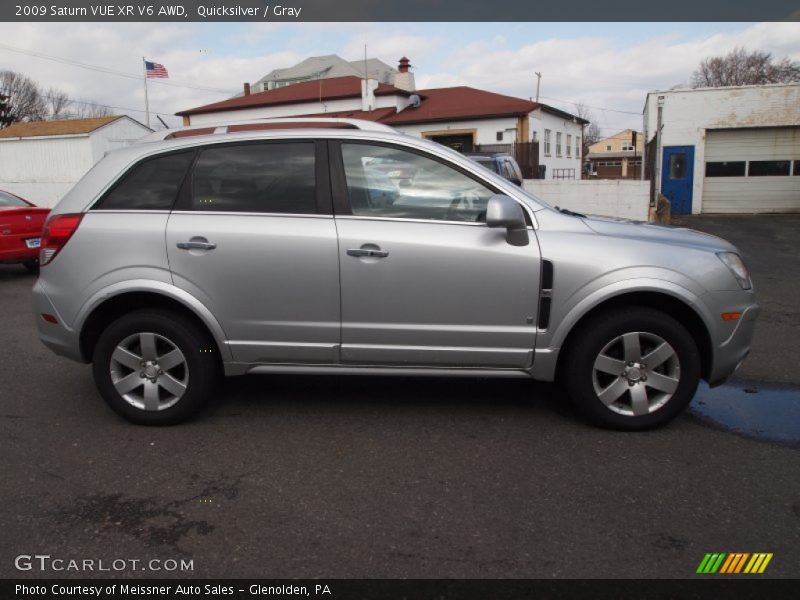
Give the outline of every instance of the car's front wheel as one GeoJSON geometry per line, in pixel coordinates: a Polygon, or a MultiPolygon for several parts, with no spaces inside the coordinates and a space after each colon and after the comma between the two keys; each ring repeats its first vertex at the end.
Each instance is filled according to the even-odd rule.
{"type": "Polygon", "coordinates": [[[561,373],[568,393],[579,409],[592,421],[603,426],[625,430],[640,430],[660,426],[677,416],[690,402],[696,391],[701,373],[700,355],[693,337],[681,323],[665,313],[650,309],[629,308],[600,314],[584,326],[570,342],[561,373]]]}
{"type": "Polygon", "coordinates": [[[207,333],[181,315],[165,311],[142,310],[128,314],[111,323],[99,337],[93,356],[93,373],[97,387],[110,407],[131,422],[149,425],[167,425],[179,423],[192,417],[212,395],[219,378],[220,371],[215,344],[207,333]]]}

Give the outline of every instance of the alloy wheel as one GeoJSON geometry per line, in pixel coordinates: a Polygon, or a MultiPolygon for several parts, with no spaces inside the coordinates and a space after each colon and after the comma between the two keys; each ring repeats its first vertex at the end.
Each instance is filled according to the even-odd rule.
{"type": "Polygon", "coordinates": [[[603,347],[594,361],[592,377],[595,392],[604,405],[613,411],[626,416],[639,416],[653,413],[666,404],[676,391],[680,382],[680,364],[676,351],[668,342],[656,334],[645,332],[629,332],[615,338],[603,347]]]}
{"type": "Polygon", "coordinates": [[[186,392],[189,376],[189,371],[185,356],[175,344],[164,336],[150,332],[141,332],[127,336],[115,348],[110,361],[110,370],[111,380],[117,392],[131,405],[141,410],[152,411],[165,410],[176,404],[186,392]]]}

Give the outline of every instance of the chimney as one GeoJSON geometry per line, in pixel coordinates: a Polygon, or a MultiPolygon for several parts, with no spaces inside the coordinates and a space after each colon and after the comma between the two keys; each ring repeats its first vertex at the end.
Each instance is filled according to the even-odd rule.
{"type": "Polygon", "coordinates": [[[245,81],[243,90],[244,96],[249,96],[251,93],[250,83],[245,81]]]}
{"type": "Polygon", "coordinates": [[[396,88],[411,92],[415,92],[415,86],[414,75],[410,71],[410,60],[404,56],[399,61],[398,69],[399,73],[395,75],[394,84],[396,88]]]}

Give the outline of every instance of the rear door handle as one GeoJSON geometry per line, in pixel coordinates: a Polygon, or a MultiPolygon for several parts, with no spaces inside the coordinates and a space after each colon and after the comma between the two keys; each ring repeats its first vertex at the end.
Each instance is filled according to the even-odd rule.
{"type": "Polygon", "coordinates": [[[188,242],[177,242],[177,248],[186,250],[195,249],[208,250],[212,250],[216,248],[216,244],[215,243],[199,241],[192,241],[188,242]]]}
{"type": "Polygon", "coordinates": [[[348,256],[361,257],[366,257],[381,258],[388,257],[389,253],[388,250],[359,248],[355,249],[349,249],[346,251],[348,256]]]}

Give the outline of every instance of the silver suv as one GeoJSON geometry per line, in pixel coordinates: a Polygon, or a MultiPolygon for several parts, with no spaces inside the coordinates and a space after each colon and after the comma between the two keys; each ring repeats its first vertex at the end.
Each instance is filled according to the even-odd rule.
{"type": "Polygon", "coordinates": [[[167,131],[107,155],[55,206],[42,234],[40,276],[32,293],[40,339],[56,353],[92,365],[99,392],[116,412],[137,424],[172,424],[190,418],[211,395],[222,376],[255,373],[499,376],[561,381],[572,400],[594,423],[621,429],[646,429],[668,422],[690,402],[702,377],[714,386],[727,378],[747,355],[758,310],[749,276],[734,246],[718,238],[689,230],[585,216],[555,208],[448,148],[371,123],[342,120],[290,122],[167,131]]]}

